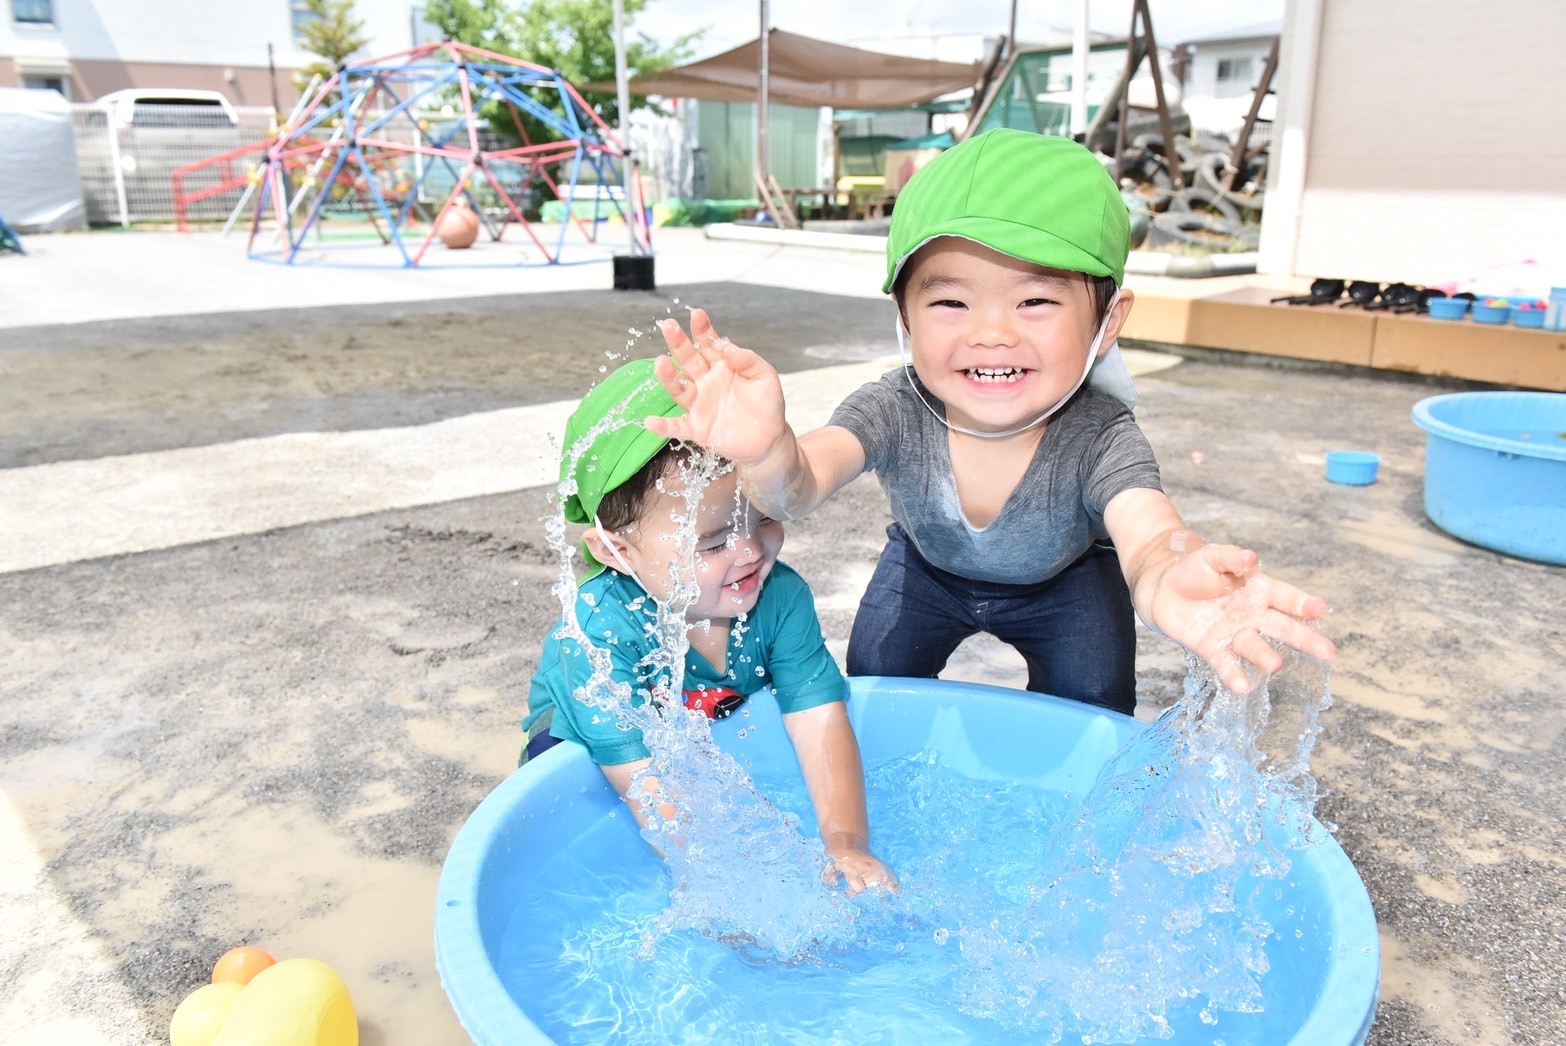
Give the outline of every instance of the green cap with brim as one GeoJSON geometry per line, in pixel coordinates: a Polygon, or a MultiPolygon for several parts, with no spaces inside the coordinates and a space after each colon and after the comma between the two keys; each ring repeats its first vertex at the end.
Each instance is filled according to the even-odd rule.
{"type": "Polygon", "coordinates": [[[896,198],[887,243],[888,274],[882,291],[889,294],[903,265],[921,246],[941,236],[963,237],[1000,252],[1041,266],[1114,278],[1117,285],[1123,282],[1130,241],[1129,213],[1116,184],[1094,153],[1070,139],[1000,127],[964,141],[929,161],[914,174],[896,198]]]}
{"type": "MultiPolygon", "coordinates": [[[[576,524],[592,524],[603,497],[631,478],[670,441],[645,429],[641,423],[648,417],[675,417],[685,414],[656,377],[652,359],[634,360],[618,368],[588,393],[567,421],[562,452],[560,482],[574,481],[575,491],[565,498],[562,507],[566,521],[576,524]],[[586,447],[579,446],[587,435],[602,426],[601,430],[586,447]]],[[[603,569],[584,544],[581,551],[588,566],[603,569]]]]}

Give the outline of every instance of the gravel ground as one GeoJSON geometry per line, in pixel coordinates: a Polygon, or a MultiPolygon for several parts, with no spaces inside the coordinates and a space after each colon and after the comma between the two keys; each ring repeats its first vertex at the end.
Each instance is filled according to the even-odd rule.
{"type": "MultiPolygon", "coordinates": [[[[465,815],[514,765],[524,687],[549,619],[555,564],[543,540],[544,490],[533,489],[338,519],[189,545],[0,574],[0,822],[21,843],[0,866],[0,1021],[17,1041],[146,1043],[163,1037],[171,1011],[229,945],[250,942],[330,961],[351,984],[366,1044],[457,1042],[461,1035],[434,974],[429,933],[438,865],[465,815]]],[[[1566,572],[1465,545],[1432,528],[1422,513],[1423,436],[1407,419],[1417,399],[1453,387],[1366,373],[1202,357],[1140,379],[1142,423],[1159,452],[1169,493],[1199,533],[1256,547],[1266,570],[1327,597],[1341,656],[1315,764],[1326,794],[1320,809],[1365,880],[1381,923],[1384,984],[1372,1044],[1566,1042],[1566,943],[1560,934],[1566,761],[1566,572]],[[1382,453],[1380,481],[1362,489],[1324,483],[1320,454],[1347,445],[1382,453]]],[[[0,470],[307,431],[401,426],[579,395],[605,357],[679,300],[709,307],[726,333],[796,371],[892,352],[888,307],[860,298],[713,281],[632,295],[590,290],[334,309],[196,315],[0,330],[0,470]]],[[[785,556],[818,589],[827,633],[839,654],[888,517],[878,487],[861,479],[814,517],[791,526],[785,556]]],[[[1140,697],[1147,715],[1178,697],[1184,661],[1165,640],[1145,633],[1139,656],[1140,697]]],[[[953,674],[1008,684],[1019,677],[1010,653],[982,643],[967,647],[953,674]]],[[[90,514],[57,525],[93,528],[90,514]]]]}

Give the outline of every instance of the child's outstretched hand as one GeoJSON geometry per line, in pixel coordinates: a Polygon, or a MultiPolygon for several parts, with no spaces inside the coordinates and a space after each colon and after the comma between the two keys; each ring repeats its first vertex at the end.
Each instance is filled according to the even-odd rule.
{"type": "Polygon", "coordinates": [[[1168,567],[1154,596],[1150,617],[1155,627],[1193,651],[1215,669],[1222,684],[1235,693],[1247,693],[1256,683],[1246,665],[1268,675],[1282,667],[1283,659],[1269,638],[1320,660],[1331,661],[1337,653],[1334,644],[1311,625],[1329,609],[1323,600],[1258,572],[1256,552],[1231,545],[1205,545],[1181,556],[1168,567]]]}
{"type": "Polygon", "coordinates": [[[875,887],[894,893],[900,892],[900,885],[894,873],[874,855],[862,849],[847,847],[835,851],[828,849],[829,863],[822,880],[829,885],[842,880],[850,896],[856,895],[868,888],[875,887]]]}
{"type": "Polygon", "coordinates": [[[686,412],[681,418],[646,418],[645,427],[654,434],[698,444],[745,467],[761,462],[785,436],[786,428],[782,388],[776,370],[755,352],[734,345],[715,331],[703,309],[692,309],[689,338],[676,319],[664,319],[658,323],[671,355],[656,359],[655,372],[667,391],[686,412]]]}

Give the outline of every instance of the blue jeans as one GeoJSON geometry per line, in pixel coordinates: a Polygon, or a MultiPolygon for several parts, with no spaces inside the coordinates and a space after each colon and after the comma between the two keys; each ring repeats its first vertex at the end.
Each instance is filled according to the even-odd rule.
{"type": "Polygon", "coordinates": [[[1135,620],[1129,592],[1113,548],[1095,545],[1055,577],[1035,584],[1015,585],[971,580],[929,565],[895,523],[888,527],[888,543],[862,600],[851,633],[846,665],[850,675],[936,677],[963,639],[984,632],[1016,648],[1027,664],[1029,691],[1048,693],[1131,715],[1135,706],[1135,620]]]}

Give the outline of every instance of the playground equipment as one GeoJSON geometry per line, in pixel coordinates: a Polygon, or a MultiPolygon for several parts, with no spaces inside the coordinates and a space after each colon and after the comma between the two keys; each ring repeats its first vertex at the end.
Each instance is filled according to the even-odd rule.
{"type": "Polygon", "coordinates": [[[25,253],[19,238],[13,228],[0,216],[0,252],[10,250],[20,253],[25,253]]]}
{"type": "Polygon", "coordinates": [[[373,229],[370,242],[394,248],[391,265],[421,265],[448,213],[462,200],[478,218],[490,242],[500,242],[509,224],[521,225],[535,247],[507,264],[560,263],[570,229],[596,245],[600,220],[619,219],[627,230],[632,255],[651,255],[651,244],[638,173],[611,129],[557,71],[482,49],[446,40],[345,67],[304,98],[271,141],[207,159],[204,164],[230,164],[264,145],[264,159],[245,177],[249,185],[235,215],[254,199],[248,255],[296,264],[307,249],[343,247],[322,229],[329,218],[350,218],[373,229]],[[525,215],[528,197],[547,194],[566,203],[566,214],[549,244],[525,215]],[[269,245],[261,231],[269,216],[276,239],[269,245]],[[514,129],[515,140],[504,139],[496,130],[497,123],[514,129]],[[535,141],[541,129],[556,137],[535,141]]]}

